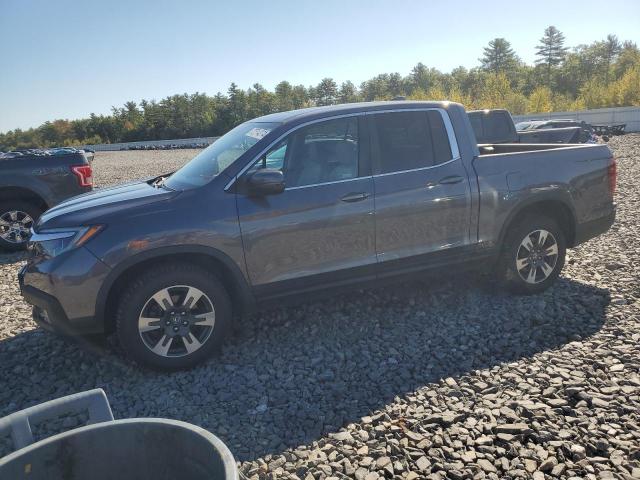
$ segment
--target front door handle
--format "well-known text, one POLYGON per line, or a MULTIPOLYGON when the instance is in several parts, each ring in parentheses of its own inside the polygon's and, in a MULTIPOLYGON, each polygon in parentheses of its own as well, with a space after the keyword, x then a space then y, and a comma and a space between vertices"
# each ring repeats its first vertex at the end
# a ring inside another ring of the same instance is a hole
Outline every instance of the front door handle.
POLYGON ((461 182, 464 180, 462 176, 458 176, 456 175, 454 176, 448 176, 441 179, 438 183, 443 185, 450 184, 456 184, 461 182))
POLYGON ((349 193, 341 197, 341 201, 350 203, 364 200, 369 197, 369 194, 365 192, 359 192, 357 193, 349 193))

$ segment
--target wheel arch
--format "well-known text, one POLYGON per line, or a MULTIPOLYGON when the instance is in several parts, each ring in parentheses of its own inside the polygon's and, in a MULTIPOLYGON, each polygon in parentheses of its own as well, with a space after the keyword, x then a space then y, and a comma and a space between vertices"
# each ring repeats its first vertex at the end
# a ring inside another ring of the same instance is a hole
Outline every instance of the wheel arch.
POLYGON ((560 194, 541 198, 533 198, 522 202, 512 210, 504 223, 500 233, 498 245, 502 246, 505 238, 510 227, 517 221, 525 215, 530 214, 538 214, 549 217, 555 220, 565 236, 567 247, 571 247, 575 245, 576 233, 576 215, 571 203, 560 194))
POLYGON ((42 212, 46 211, 49 207, 45 199, 39 194, 33 190, 25 187, 15 186, 4 186, 0 188, 0 203, 2 203, 13 200, 29 202, 41 209, 42 212))
POLYGON ((252 292, 239 267, 229 256, 218 250, 209 247, 199 246, 176 246, 156 249, 131 257, 114 268, 108 275, 99 292, 96 302, 96 316, 103 325, 106 333, 112 333, 115 329, 115 316, 118 300, 125 286, 134 278, 149 268, 162 263, 171 262, 186 263, 205 268, 215 274, 227 290, 231 298, 234 315, 242 316, 251 313, 256 305, 252 292))

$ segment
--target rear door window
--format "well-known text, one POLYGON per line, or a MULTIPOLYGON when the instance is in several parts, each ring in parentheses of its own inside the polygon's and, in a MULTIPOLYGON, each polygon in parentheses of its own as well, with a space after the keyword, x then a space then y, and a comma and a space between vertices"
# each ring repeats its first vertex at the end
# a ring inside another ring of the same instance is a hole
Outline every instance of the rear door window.
POLYGON ((435 110, 430 111, 412 111, 383 113, 373 115, 373 122, 377 140, 376 173, 380 174, 411 170, 433 166, 451 160, 452 156, 447 132, 441 114, 435 110))

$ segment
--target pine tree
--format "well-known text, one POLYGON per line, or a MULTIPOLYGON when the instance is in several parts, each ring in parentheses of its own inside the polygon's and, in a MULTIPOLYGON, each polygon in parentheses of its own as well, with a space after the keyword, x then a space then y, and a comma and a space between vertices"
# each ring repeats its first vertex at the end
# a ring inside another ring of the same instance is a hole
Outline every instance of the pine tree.
POLYGON ((355 85, 350 81, 346 81, 341 84, 339 92, 339 103, 352 103, 358 101, 357 91, 355 85))
POLYGON ((316 101, 317 105, 322 106, 335 104, 338 96, 338 87, 336 83, 333 79, 329 78, 324 78, 320 82, 315 89, 316 101))
POLYGON ((618 39, 616 35, 609 34, 606 39, 604 43, 604 58, 606 67, 605 76, 605 83, 609 83, 609 72, 610 68, 614 61, 621 52, 622 50, 622 46, 618 39))
POLYGON ((536 64, 545 66, 547 77, 547 87, 551 88, 551 76, 553 68, 561 64, 565 57, 568 48, 564 47, 565 36, 553 25, 546 28, 544 32, 544 36, 540 39, 539 44, 536 48, 536 55, 541 58, 536 59, 536 64))
POLYGON ((503 38, 495 38, 489 42, 488 46, 484 48, 484 52, 483 57, 478 60, 480 60, 482 69, 483 69, 492 73, 507 73, 514 70, 518 63, 518 58, 511 46, 510 42, 503 38))

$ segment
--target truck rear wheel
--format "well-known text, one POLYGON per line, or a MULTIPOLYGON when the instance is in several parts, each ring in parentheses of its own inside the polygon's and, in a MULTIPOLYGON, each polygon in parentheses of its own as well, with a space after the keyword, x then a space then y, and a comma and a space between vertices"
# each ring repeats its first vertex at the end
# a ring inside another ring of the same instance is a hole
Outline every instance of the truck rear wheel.
POLYGON ((223 285, 214 274, 194 265, 174 263, 150 268, 126 287, 119 301, 117 316, 117 332, 121 345, 130 358, 139 363, 155 369, 172 370, 190 368, 207 359, 221 343, 231 322, 232 311, 230 299, 223 285))
POLYGON ((545 290, 555 282, 564 265, 566 250, 566 241, 563 232, 554 220, 542 215, 528 215, 514 223, 507 233, 498 265, 498 273, 502 277, 506 287, 513 292, 524 295, 539 293, 545 290))
POLYGON ((17 251, 26 248, 29 239, 31 234, 31 229, 41 214, 42 212, 39 208, 27 202, 18 200, 3 202, 0 206, 0 248, 11 251, 17 251))

